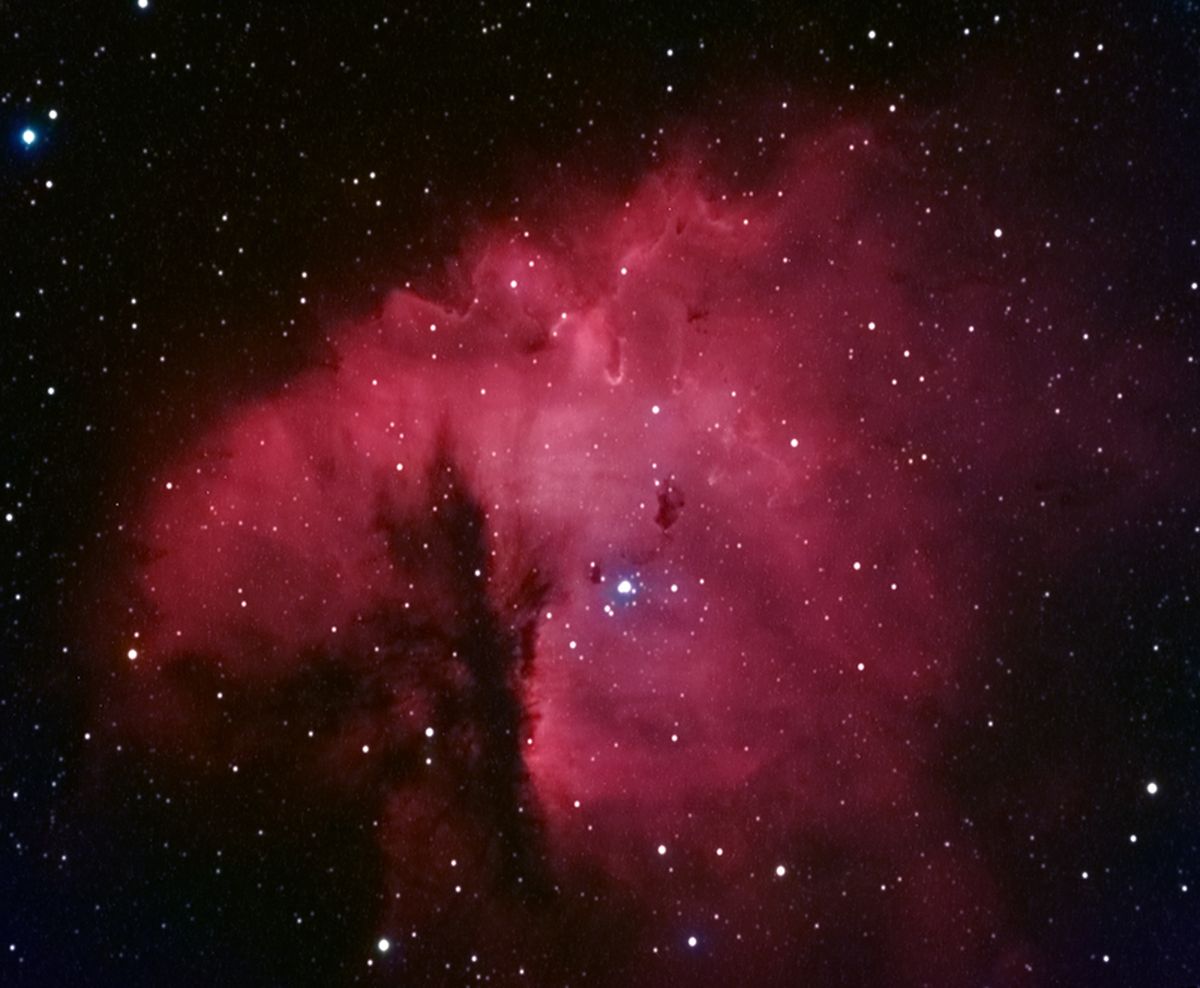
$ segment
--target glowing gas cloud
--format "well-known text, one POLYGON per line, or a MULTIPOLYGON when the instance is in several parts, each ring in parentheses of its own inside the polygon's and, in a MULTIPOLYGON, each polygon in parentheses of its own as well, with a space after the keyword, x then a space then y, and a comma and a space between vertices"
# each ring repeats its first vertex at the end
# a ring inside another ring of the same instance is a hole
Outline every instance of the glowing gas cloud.
POLYGON ((134 600, 103 699, 128 733, 184 773, 282 773, 284 788, 327 790, 363 808, 380 861, 369 896, 387 952, 362 945, 377 974, 419 979, 475 956, 541 984, 590 966, 596 983, 660 985, 676 965, 694 963, 694 983, 1026 984, 1033 958, 994 863, 962 821, 946 724, 987 722, 988 636, 1019 578, 1014 558, 1055 573, 1089 548, 1085 530, 1147 494, 1131 480, 1155 454, 1155 437, 1101 416, 1092 395, 1111 363, 1103 347, 1084 348, 1063 290, 1041 282, 1038 317, 1079 371, 1048 386, 1018 276, 1004 277, 1006 250, 1037 233, 977 202, 945 201, 931 214, 913 162, 868 126, 843 126, 808 135, 750 179, 683 153, 622 195, 568 189, 544 210, 478 231, 433 290, 395 290, 372 316, 331 330, 329 350, 286 386, 230 409, 161 470, 142 506, 128 575, 134 600), (785 931, 768 954, 757 949, 749 928, 785 931))

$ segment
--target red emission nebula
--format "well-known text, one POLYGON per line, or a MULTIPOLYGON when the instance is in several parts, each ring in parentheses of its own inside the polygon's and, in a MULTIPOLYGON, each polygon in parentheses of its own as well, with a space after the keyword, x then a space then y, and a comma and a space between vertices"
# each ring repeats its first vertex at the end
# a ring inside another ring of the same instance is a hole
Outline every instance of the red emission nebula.
POLYGON ((946 202, 917 222, 906 161, 865 125, 810 134, 754 179, 698 167, 685 152, 616 196, 577 187, 537 213, 484 228, 447 266, 436 290, 394 290, 372 315, 330 331, 326 351, 283 386, 225 411, 160 468, 137 511, 125 590, 130 600, 104 671, 103 719, 178 773, 222 778, 252 801, 264 775, 296 797, 358 806, 379 863, 367 888, 374 934, 360 946, 364 977, 418 984, 477 954, 523 983, 560 983, 565 972, 590 971, 591 983, 655 985, 686 964, 689 983, 1028 984, 1036 952, 1015 917, 998 866, 965 826, 948 778, 946 720, 987 722, 985 641, 1017 542, 1025 565, 1058 572, 1088 546, 1080 530, 1127 507, 1156 442, 1089 410, 1110 360, 1082 342, 1065 293, 1042 283, 1035 307, 1085 371, 1048 392, 1025 314, 1014 315, 1002 252, 1023 233, 977 199, 946 202), (1054 522, 1067 482, 1097 481, 1072 503, 1072 528, 1054 522), (745 929, 773 931, 770 952, 745 940, 745 929), (1049 490, 1041 514, 1011 504, 1049 490))

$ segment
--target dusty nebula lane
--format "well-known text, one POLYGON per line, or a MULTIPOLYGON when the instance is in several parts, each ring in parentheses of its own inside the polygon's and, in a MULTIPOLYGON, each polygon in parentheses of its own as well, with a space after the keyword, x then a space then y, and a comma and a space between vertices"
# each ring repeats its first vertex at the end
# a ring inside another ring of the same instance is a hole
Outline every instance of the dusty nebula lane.
MULTIPOLYGON (((1072 318, 1069 292, 1006 261, 1013 241, 1032 251, 1040 234, 1018 208, 964 196, 913 222, 918 165, 865 124, 809 134, 753 180, 702 167, 684 152, 621 198, 576 189, 539 214, 487 229, 455 259, 438 291, 395 290, 372 318, 338 327, 320 361, 279 390, 229 411, 159 472, 139 518, 129 614, 101 703, 107 717, 176 772, 237 776, 237 786, 286 763, 292 785, 343 794, 368 817, 381 864, 364 896, 387 951, 359 944, 363 975, 417 979, 487 970, 496 981, 560 980, 586 969, 593 984, 795 984, 810 976, 857 984, 1036 984, 1039 960, 1003 878, 951 785, 951 723, 985 725, 998 713, 988 680, 998 660, 987 641, 1025 573, 1068 574, 1115 516, 1155 503, 1176 467, 1166 440, 1132 417, 1114 425, 1094 396, 1118 380, 1111 354, 1072 318), (1075 372, 1049 376, 1039 358, 1049 336, 1075 372)), ((1166 373, 1149 349, 1136 356, 1146 374, 1166 373)))

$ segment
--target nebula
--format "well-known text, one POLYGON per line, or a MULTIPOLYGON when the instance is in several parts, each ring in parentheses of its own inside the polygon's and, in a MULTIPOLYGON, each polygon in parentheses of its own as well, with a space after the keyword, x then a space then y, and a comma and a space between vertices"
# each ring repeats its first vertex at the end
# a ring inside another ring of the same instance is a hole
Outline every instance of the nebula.
POLYGON ((1111 355, 1072 318, 1070 290, 1043 278, 1035 305, 1013 293, 1024 272, 1001 278, 1010 244, 1039 237, 1020 205, 949 199, 927 214, 914 154, 869 123, 812 131, 746 177, 687 147, 622 192, 579 183, 476 233, 426 288, 396 288, 374 312, 334 327, 308 369, 274 390, 224 410, 163 463, 138 507, 125 590, 131 603, 105 662, 100 704, 129 739, 175 773, 222 776, 231 792, 271 772, 285 793, 315 792, 360 807, 380 862, 363 894, 379 937, 360 944, 355 965, 401 983, 459 982, 485 969, 494 983, 663 984, 683 971, 688 984, 1036 984, 1039 961, 995 861, 975 835, 954 783, 952 723, 984 723, 997 712, 989 637, 1029 573, 1065 573, 1118 512, 1154 496, 1143 481, 1163 444, 1136 416, 1114 423, 1093 396, 1114 374, 1111 355), (1079 372, 1053 381, 1037 357, 1050 331, 1079 372))

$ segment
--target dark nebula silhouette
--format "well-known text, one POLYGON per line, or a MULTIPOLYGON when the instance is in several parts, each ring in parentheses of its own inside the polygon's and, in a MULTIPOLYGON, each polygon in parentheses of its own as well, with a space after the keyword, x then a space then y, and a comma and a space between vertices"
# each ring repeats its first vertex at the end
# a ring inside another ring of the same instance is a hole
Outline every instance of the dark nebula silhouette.
POLYGON ((658 507, 655 516, 655 522, 665 533, 678 521, 686 500, 672 477, 660 482, 657 497, 658 507))

